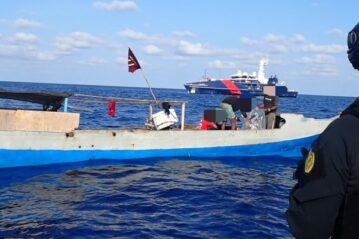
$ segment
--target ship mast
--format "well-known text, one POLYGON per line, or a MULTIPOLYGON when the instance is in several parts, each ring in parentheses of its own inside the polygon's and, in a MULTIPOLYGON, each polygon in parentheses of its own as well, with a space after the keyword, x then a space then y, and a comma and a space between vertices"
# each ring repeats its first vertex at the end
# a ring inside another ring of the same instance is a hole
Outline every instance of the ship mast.
POLYGON ((265 67, 268 63, 270 61, 266 58, 262 58, 260 61, 259 65, 258 74, 258 80, 263 84, 267 84, 267 78, 265 76, 265 67))

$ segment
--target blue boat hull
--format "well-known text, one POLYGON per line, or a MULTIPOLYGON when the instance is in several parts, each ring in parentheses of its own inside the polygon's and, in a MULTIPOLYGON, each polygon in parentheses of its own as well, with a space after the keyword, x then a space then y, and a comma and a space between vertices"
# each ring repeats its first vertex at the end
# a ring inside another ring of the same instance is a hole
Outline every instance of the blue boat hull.
POLYGON ((239 161, 241 157, 272 157, 295 158, 300 158, 301 147, 309 147, 317 137, 317 135, 298 139, 270 143, 250 145, 217 147, 197 148, 158 149, 138 150, 50 150, 0 150, 0 168, 4 168, 24 166, 41 165, 77 162, 92 160, 110 159, 111 160, 131 160, 161 158, 165 159, 176 158, 213 158, 236 157, 239 161))

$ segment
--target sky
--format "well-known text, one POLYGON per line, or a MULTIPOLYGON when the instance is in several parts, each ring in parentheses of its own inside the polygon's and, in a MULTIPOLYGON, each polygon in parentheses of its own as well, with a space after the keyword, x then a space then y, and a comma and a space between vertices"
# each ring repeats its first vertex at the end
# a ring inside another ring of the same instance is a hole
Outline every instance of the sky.
POLYGON ((135 0, 131 1, 113 0, 98 0, 94 1, 76 0, 51 1, 47 0, 12 0, 2 1, 0 11, 0 81, 9 81, 72 84, 147 87, 143 73, 153 88, 169 88, 184 89, 184 83, 201 80, 204 75, 218 79, 227 78, 239 70, 251 73, 258 70, 258 65, 261 58, 266 58, 270 61, 266 68, 266 76, 277 75, 279 82, 285 82, 289 89, 296 89, 301 94, 344 96, 359 96, 359 72, 353 69, 347 59, 347 49, 346 40, 347 34, 359 21, 359 0, 340 1, 328 0, 172 0, 135 0), (143 68, 129 74, 127 62, 128 46, 132 49, 143 68))

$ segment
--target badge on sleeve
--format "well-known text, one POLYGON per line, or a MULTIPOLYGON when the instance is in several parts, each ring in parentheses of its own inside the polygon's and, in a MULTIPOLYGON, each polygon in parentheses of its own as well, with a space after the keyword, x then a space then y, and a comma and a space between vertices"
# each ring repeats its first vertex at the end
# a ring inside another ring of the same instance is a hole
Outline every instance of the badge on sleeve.
POLYGON ((310 174, 310 173, 312 170, 314 166, 315 162, 315 153, 311 150, 310 150, 305 161, 305 165, 304 170, 306 174, 310 174))

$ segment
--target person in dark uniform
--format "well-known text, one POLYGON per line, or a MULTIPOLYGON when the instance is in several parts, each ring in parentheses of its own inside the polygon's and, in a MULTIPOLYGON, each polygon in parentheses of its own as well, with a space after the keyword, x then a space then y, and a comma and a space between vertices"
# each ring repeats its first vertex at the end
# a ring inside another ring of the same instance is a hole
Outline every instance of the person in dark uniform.
POLYGON ((266 125, 266 129, 273 129, 275 124, 276 116, 279 103, 279 97, 277 96, 264 95, 263 102, 263 103, 258 105, 258 108, 262 109, 265 111, 266 125))
MULTIPOLYGON (((335 120, 330 124, 313 144, 309 152, 305 150, 302 152, 306 157, 305 161, 300 161, 294 176, 298 181, 290 193, 289 202, 289 207, 285 214, 292 234, 297 238, 313 238, 317 239, 326 238, 359 238, 359 96, 349 107, 342 112, 339 118, 335 120)), ((348 56, 349 60, 355 69, 359 70, 359 23, 348 33, 348 56)))
MULTIPOLYGON (((237 117, 234 112, 240 110, 240 100, 238 96, 227 96, 222 102, 220 106, 226 113, 227 119, 230 120, 231 124, 231 128, 232 130, 236 130, 237 128, 237 117)), ((221 129, 224 130, 226 125, 226 122, 223 122, 221 129)))

